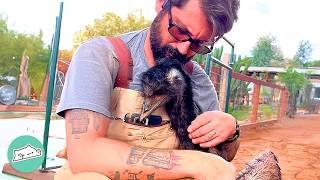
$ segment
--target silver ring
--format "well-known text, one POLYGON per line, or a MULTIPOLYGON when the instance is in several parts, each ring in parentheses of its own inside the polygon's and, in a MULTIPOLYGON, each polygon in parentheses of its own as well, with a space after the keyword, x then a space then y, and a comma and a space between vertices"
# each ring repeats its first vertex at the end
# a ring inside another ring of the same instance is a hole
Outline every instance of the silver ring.
POLYGON ((209 141, 213 139, 213 138, 217 133, 214 129, 213 131, 209 133, 208 140, 209 141))

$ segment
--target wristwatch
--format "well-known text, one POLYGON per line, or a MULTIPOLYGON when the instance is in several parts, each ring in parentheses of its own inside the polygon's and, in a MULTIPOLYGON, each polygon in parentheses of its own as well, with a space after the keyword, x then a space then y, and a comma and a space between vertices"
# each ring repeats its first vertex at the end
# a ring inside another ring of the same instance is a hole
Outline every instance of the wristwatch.
POLYGON ((225 143, 229 143, 233 142, 237 139, 239 138, 240 134, 240 128, 237 120, 236 123, 236 131, 234 135, 226 140, 226 141, 223 142, 225 143))

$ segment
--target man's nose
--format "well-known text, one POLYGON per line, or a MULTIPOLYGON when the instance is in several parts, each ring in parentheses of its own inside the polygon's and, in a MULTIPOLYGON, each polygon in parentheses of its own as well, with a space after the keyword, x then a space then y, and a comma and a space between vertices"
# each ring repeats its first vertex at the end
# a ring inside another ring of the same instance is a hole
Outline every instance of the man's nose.
POLYGON ((190 48, 191 42, 189 41, 185 41, 187 42, 180 42, 177 44, 177 48, 179 52, 183 55, 187 55, 190 50, 190 48))

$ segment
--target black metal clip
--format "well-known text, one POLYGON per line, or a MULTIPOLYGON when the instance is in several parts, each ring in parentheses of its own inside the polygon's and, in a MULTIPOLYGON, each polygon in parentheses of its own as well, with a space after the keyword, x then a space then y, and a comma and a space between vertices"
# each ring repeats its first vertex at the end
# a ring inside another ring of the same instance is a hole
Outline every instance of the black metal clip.
POLYGON ((162 124, 162 120, 161 116, 155 115, 150 115, 142 119, 140 119, 140 114, 136 113, 127 113, 124 118, 124 122, 137 125, 146 126, 158 126, 162 124))

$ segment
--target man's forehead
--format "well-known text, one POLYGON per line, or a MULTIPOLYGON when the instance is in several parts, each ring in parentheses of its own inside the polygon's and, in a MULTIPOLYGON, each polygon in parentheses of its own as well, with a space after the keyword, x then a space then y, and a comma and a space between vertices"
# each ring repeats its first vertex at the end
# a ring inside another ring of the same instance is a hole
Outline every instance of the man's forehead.
POLYGON ((209 20, 206 14, 202 8, 201 0, 190 0, 182 7, 181 8, 182 13, 178 13, 179 19, 179 20, 183 22, 186 27, 190 32, 193 35, 202 37, 203 40, 209 41, 213 40, 215 36, 216 36, 214 31, 213 30, 213 26, 214 26, 209 20))

